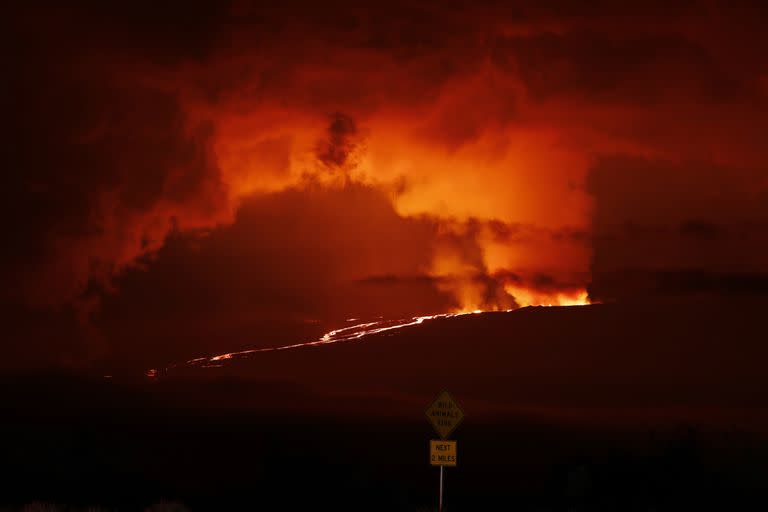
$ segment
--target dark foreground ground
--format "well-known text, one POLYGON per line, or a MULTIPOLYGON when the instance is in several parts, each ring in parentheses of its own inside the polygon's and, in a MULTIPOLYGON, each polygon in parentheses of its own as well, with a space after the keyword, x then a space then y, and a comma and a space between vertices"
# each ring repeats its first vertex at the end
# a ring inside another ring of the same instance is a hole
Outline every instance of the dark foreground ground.
POLYGON ((763 306, 695 305, 530 309, 507 314, 483 315, 445 320, 339 347, 319 347, 233 363, 223 368, 176 372, 155 378, 55 375, 2 378, 3 419, 0 428, 0 506, 17 507, 33 501, 63 504, 69 507, 140 510, 162 500, 180 502, 192 510, 425 510, 436 508, 438 470, 428 465, 428 441, 433 435, 422 410, 441 388, 450 389, 468 414, 454 436, 459 442, 459 467, 446 469, 446 510, 607 510, 768 510, 768 449, 763 306))

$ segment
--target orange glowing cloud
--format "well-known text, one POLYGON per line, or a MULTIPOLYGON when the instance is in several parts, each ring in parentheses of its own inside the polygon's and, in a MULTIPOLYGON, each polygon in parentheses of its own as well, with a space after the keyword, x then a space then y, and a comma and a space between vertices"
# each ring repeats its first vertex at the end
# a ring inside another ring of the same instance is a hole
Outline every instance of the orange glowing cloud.
POLYGON ((333 47, 320 55, 308 54, 288 70, 287 90, 265 90, 262 77, 271 68, 259 60, 249 61, 249 52, 214 62, 214 69, 193 67, 180 71, 190 85, 181 96, 191 126, 209 123, 212 127, 216 163, 234 204, 249 196, 317 182, 331 187, 357 183, 387 190, 398 213, 404 217, 426 216, 441 220, 444 232, 456 231, 457 236, 470 236, 479 249, 478 258, 468 258, 437 239, 433 264, 422 271, 451 284, 462 309, 507 308, 515 299, 500 291, 500 296, 474 277, 504 272, 557 275, 558 281, 587 283, 590 251, 585 241, 551 235, 562 230, 585 232, 590 226, 590 200, 583 185, 591 160, 588 150, 573 141, 568 131, 535 120, 536 106, 526 96, 523 84, 511 73, 502 72, 486 59, 475 65, 462 64, 461 72, 450 74, 437 83, 428 83, 422 75, 440 55, 429 55, 404 67, 385 52, 370 50, 346 51, 333 47), (354 132, 345 135, 344 162, 329 162, 319 156, 319 145, 327 145, 334 116, 344 116, 354 124, 354 132), (504 240, 485 229, 469 229, 467 222, 530 226, 527 236, 504 240), (233 67, 239 69, 235 83, 213 98, 196 88, 211 73, 231 77, 233 67), (272 100, 272 93, 282 98, 278 103, 272 100), (425 89, 433 89, 434 96, 426 95, 425 89))
MULTIPOLYGON (((299 232, 315 247, 325 243, 334 283, 419 281, 451 296, 455 310, 502 309, 529 304, 582 303, 596 267, 616 270, 645 263, 640 251, 605 250, 624 233, 613 218, 659 225, 667 221, 688 226, 690 214, 707 218, 713 213, 684 195, 688 182, 695 197, 699 168, 715 169, 706 190, 724 190, 750 205, 748 214, 734 215, 736 200, 721 204, 721 218, 751 226, 762 223, 765 185, 751 186, 768 161, 764 133, 768 131, 765 70, 758 51, 764 32, 749 17, 727 9, 717 14, 684 8, 635 17, 632 5, 578 15, 558 10, 481 5, 463 8, 403 6, 396 12, 383 7, 328 6, 269 10, 242 2, 213 16, 192 10, 171 26, 143 18, 103 19, 98 12, 23 10, 13 18, 22 45, 16 58, 26 71, 13 94, 24 107, 16 119, 19 160, 10 167, 28 170, 6 192, 11 218, 24 218, 25 225, 11 233, 11 245, 23 248, 6 267, 10 285, 2 292, 12 300, 59 306, 114 290, 115 279, 136 266, 148 266, 171 237, 181 233, 204 237, 234 224, 247 203, 253 199, 331 191, 318 216, 339 223, 333 237, 323 232, 327 225, 299 232), (384 249, 362 229, 379 230, 389 238, 400 226, 411 226, 421 239, 384 249), (658 169, 653 187, 635 187, 620 176, 644 176, 633 167, 658 169), (361 192, 389 202, 372 208, 344 198, 361 192), (661 213, 650 207, 658 194, 667 206, 661 213), (359 258, 331 256, 340 250, 366 255, 359 258), (676 197, 655 192, 668 190, 673 180, 676 197)), ((722 252, 682 251, 671 238, 651 259, 659 264, 728 263, 722 252)), ((288 243, 287 238, 275 237, 252 243, 288 243)), ((276 231, 293 229, 272 218, 276 231)))

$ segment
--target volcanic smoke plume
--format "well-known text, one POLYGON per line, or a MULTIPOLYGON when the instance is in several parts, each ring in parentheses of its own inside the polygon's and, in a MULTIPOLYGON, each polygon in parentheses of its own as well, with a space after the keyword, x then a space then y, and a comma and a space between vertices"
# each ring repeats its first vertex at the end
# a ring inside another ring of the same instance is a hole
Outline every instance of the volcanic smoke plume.
POLYGON ((596 300, 619 299, 650 293, 712 292, 764 274, 768 228, 768 151, 763 141, 768 122, 768 70, 758 49, 765 44, 760 5, 627 3, 580 11, 555 1, 536 8, 476 3, 362 6, 306 3, 271 8, 240 1, 214 6, 133 2, 118 17, 98 5, 60 7, 21 4, 8 13, 15 50, 11 56, 11 151, 2 198, 7 222, 3 301, 15 318, 8 339, 31 354, 42 349, 55 364, 118 355, 137 358, 195 352, 210 343, 234 350, 291 325, 302 332, 352 316, 406 315, 585 301, 588 288, 596 300))

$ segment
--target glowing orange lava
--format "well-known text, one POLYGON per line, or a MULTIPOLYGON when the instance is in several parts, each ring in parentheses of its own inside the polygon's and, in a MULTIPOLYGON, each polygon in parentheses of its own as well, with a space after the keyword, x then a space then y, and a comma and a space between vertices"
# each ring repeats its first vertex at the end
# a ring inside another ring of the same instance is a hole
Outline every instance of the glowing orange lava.
MULTIPOLYGON (((259 348, 225 353, 212 356, 205 356, 170 365, 162 370, 150 369, 144 374, 151 378, 157 377, 160 372, 165 373, 175 368, 184 367, 217 368, 223 367, 222 361, 230 360, 245 357, 256 353, 271 352, 357 340, 369 336, 388 331, 396 330, 421 324, 427 321, 446 318, 494 312, 511 312, 515 309, 497 310, 476 310, 418 316, 404 319, 390 320, 380 320, 367 322, 332 330, 322 335, 318 340, 274 347, 259 348)), ((567 306, 586 305, 590 304, 586 291, 581 291, 575 296, 560 294, 551 296, 550 299, 559 303, 535 304, 525 304, 525 306, 567 306)))
POLYGON ((539 306, 568 306, 587 305, 591 304, 586 290, 578 290, 571 292, 558 291, 550 293, 537 291, 519 287, 509 284, 505 286, 505 291, 514 297, 520 307, 541 305, 539 306))

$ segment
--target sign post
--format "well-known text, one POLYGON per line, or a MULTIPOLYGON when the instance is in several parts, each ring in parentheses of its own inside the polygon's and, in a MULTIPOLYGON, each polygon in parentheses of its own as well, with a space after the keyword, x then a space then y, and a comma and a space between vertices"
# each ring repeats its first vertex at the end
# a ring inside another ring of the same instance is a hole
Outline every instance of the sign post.
POLYGON ((443 510, 443 472, 444 470, 442 464, 440 467, 439 489, 439 503, 438 512, 442 512, 443 510))
POLYGON ((430 465, 440 466, 439 491, 439 506, 438 511, 443 512, 444 466, 456 467, 457 463, 457 441, 446 439, 464 418, 464 413, 447 391, 442 391, 426 410, 426 415, 441 440, 430 440, 430 465))

